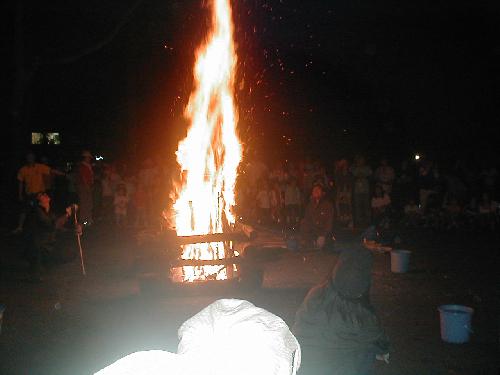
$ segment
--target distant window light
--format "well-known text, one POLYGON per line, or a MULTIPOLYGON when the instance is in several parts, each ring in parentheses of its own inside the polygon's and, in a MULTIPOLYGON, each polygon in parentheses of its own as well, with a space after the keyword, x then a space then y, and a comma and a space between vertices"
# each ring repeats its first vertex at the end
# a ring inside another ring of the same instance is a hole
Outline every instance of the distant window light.
POLYGON ((31 144, 34 145, 41 145, 45 144, 52 145, 59 145, 61 142, 60 133, 56 132, 32 132, 31 139, 31 144))
POLYGON ((35 145, 36 144, 43 144, 44 142, 44 135, 41 133, 32 133, 31 140, 31 144, 35 145))

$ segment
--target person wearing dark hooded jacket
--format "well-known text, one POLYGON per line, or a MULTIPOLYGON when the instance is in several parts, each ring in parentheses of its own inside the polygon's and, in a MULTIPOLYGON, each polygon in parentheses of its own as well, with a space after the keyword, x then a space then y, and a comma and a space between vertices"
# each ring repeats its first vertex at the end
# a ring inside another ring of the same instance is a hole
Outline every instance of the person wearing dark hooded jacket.
MULTIPOLYGON (((49 260, 59 262, 68 261, 72 259, 75 255, 68 244, 68 239, 73 240, 62 235, 66 230, 64 227, 71 217, 72 210, 76 209, 77 205, 67 207, 64 215, 56 215, 51 208, 51 197, 45 193, 38 193, 36 196, 36 202, 27 220, 28 221, 26 235, 27 256, 30 264, 31 278, 34 281, 41 281, 41 264, 49 260)), ((81 227, 77 225, 76 230, 77 234, 81 232, 81 227)))
POLYGON ((310 290, 296 314, 295 324, 292 329, 302 348, 302 363, 299 374, 308 375, 363 375, 370 374, 376 357, 388 361, 389 343, 380 324, 377 316, 369 300, 369 291, 371 283, 371 273, 373 262, 373 254, 360 246, 342 252, 328 279, 310 290))

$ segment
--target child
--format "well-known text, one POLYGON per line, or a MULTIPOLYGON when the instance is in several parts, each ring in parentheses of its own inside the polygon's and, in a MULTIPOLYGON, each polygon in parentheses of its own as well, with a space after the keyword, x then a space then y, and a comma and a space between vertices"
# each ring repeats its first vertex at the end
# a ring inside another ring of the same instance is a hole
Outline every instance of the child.
POLYGON ((279 224, 281 223, 282 219, 281 220, 282 200, 282 196, 280 187, 278 183, 274 183, 270 191, 269 191, 271 207, 271 216, 274 223, 279 224))
POLYGON ((256 199, 257 203, 258 219, 258 224, 268 224, 270 221, 271 197, 267 182, 263 182, 261 188, 258 193, 256 199))
POLYGON ((115 193, 114 202, 115 223, 118 227, 122 227, 126 226, 127 222, 127 210, 128 206, 129 198, 127 194, 126 185, 122 183, 118 185, 115 193))
POLYGON ((344 250, 327 280, 311 289, 296 314, 295 322, 292 331, 299 341, 302 352, 302 364, 300 368, 300 374, 314 375, 327 374, 341 374, 350 375, 370 373, 371 368, 376 358, 388 362, 389 358, 389 345, 374 309, 369 300, 369 291, 371 283, 371 273, 373 262, 373 254, 360 246, 344 250))

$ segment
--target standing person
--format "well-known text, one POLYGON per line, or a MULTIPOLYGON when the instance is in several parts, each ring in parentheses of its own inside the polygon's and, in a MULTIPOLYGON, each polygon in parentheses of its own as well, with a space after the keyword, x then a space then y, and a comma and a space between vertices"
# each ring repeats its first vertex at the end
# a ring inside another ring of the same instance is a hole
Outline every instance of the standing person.
POLYGON ((267 167, 256 150, 255 149, 250 157, 249 155, 249 160, 246 169, 247 178, 252 190, 257 190, 259 186, 260 181, 268 177, 269 172, 267 167))
POLYGON ((360 246, 352 249, 346 249, 340 255, 338 260, 329 277, 322 283, 312 288, 297 311, 294 325, 292 331, 299 341, 302 352, 302 363, 298 374, 311 375, 359 375, 370 374, 375 359, 389 360, 389 343, 385 335, 375 311, 369 300, 369 291, 371 284, 371 274, 373 262, 373 255, 367 250, 360 246))
POLYGON ((341 159, 335 163, 334 181, 335 189, 335 196, 336 214, 341 223, 346 224, 352 228, 353 225, 352 220, 352 191, 353 185, 352 180, 352 176, 349 172, 349 165, 347 159, 341 159))
POLYGON ((435 189, 436 183, 436 177, 432 161, 424 160, 418 170, 417 184, 419 189, 419 201, 422 211, 425 214, 428 202, 430 196, 436 193, 435 189))
POLYGON ((380 165, 375 171, 374 175, 375 179, 375 183, 382 188, 383 192, 390 195, 392 191, 392 187, 395 179, 395 172, 393 167, 389 165, 387 159, 383 158, 380 162, 380 165))
MULTIPOLYGON (((54 177, 52 173, 51 173, 44 175, 44 180, 45 190, 44 190, 49 196, 53 197, 54 181, 54 177)), ((50 169, 51 169, 49 161, 47 157, 43 155, 40 159, 40 164, 46 166, 50 169)))
POLYGON ((297 185, 297 181, 295 177, 291 177, 285 188, 284 197, 285 210, 286 218, 287 225, 294 227, 298 224, 300 215, 301 197, 301 193, 299 188, 297 185))
POLYGON ((36 162, 35 154, 31 152, 26 155, 26 164, 20 168, 17 174, 18 186, 18 198, 22 207, 17 226, 13 233, 17 234, 23 231, 26 215, 33 205, 37 193, 46 192, 47 188, 46 183, 49 179, 51 175, 59 175, 64 176, 64 173, 49 167, 48 165, 36 162))
POLYGON ((153 218, 155 210, 155 184, 157 179, 158 171, 153 162, 152 158, 148 158, 143 161, 138 174, 138 182, 142 184, 144 187, 146 195, 146 204, 147 214, 148 218, 153 218))
POLYGON ((113 210, 113 201, 117 186, 122 182, 122 178, 118 173, 114 164, 109 164, 104 166, 103 173, 101 180, 102 198, 102 218, 105 222, 109 222, 111 218, 111 213, 113 210))
POLYGON ((312 242, 314 247, 321 250, 325 245, 328 238, 332 235, 333 223, 333 206, 325 197, 324 189, 322 185, 318 184, 313 186, 310 200, 306 208, 304 217, 301 223, 300 230, 302 240, 307 247, 312 242))
POLYGON ((384 218, 384 216, 387 212, 391 204, 391 200, 389 194, 383 190, 383 189, 380 185, 376 185, 374 189, 374 194, 371 200, 371 204, 372 216, 373 224, 378 225, 380 221, 384 218))
POLYGON ((265 225, 270 223, 271 219, 271 192, 270 194, 269 186, 267 181, 263 181, 259 190, 256 197, 256 200, 258 216, 257 220, 259 224, 263 224, 265 225))
POLYGON ((372 174, 372 169, 367 165, 363 156, 357 156, 351 169, 351 173, 354 179, 353 188, 353 213, 354 225, 358 228, 362 228, 370 223, 370 187, 369 178, 372 174))
POLYGON ((125 227, 127 224, 127 218, 129 198, 127 192, 126 185, 123 183, 119 184, 116 190, 114 198, 114 208, 115 222, 116 226, 121 227, 125 227))
POLYGON ((270 190, 269 191, 271 207, 271 218, 275 224, 282 224, 282 213, 283 203, 282 194, 280 186, 277 182, 273 182, 270 190))
POLYGON ((132 203, 134 207, 136 215, 135 216, 135 226, 139 228, 147 227, 148 223, 146 211, 146 194, 143 183, 139 182, 135 191, 132 198, 132 203))
POLYGON ((93 193, 94 175, 93 168, 91 163, 92 159, 91 153, 87 150, 82 152, 82 159, 77 168, 76 177, 76 187, 80 206, 79 217, 80 222, 85 225, 91 225, 93 222, 93 193))
POLYGON ((395 207, 400 210, 403 210, 405 205, 411 200, 416 198, 417 193, 416 192, 416 186, 415 180, 416 174, 414 168, 414 164, 410 164, 407 160, 403 160, 397 172, 397 176, 393 185, 393 190, 391 195, 391 199, 395 207))

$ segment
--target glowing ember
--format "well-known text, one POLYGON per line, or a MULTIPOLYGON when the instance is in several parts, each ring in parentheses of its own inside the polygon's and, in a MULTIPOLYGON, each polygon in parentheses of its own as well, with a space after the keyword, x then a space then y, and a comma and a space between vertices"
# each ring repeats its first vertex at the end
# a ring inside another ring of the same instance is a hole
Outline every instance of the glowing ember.
MULTIPOLYGON (((194 80, 195 86, 185 110, 185 115, 191 122, 187 137, 179 143, 176 156, 182 171, 182 185, 175 193, 175 220, 177 235, 182 236, 221 233, 236 221, 231 210, 235 203, 234 190, 237 174, 237 170, 241 157, 241 147, 236 134, 237 115, 235 109, 233 91, 236 57, 233 41, 233 28, 229 0, 213 0, 211 4, 212 8, 212 27, 206 43, 197 50, 194 71, 194 80)), ((222 242, 184 245, 182 258, 207 260, 224 258, 225 250, 222 242)), ((203 280, 209 278, 226 279, 227 274, 223 266, 205 266, 201 267, 183 267, 183 281, 203 280)))

